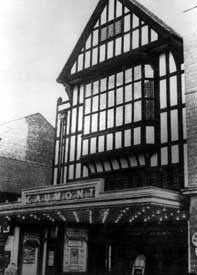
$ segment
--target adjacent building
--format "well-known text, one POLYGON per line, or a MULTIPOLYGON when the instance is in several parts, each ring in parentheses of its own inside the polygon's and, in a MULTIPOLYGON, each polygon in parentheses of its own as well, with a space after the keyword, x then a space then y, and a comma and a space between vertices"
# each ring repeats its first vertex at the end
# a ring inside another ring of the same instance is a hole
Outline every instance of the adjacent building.
MULTIPOLYGON (((4 123, 0 125, 0 203, 5 206, 11 202, 21 201, 21 192, 24 188, 26 189, 40 186, 46 186, 52 184, 52 168, 54 149, 54 145, 55 129, 41 114, 37 113, 25 117, 4 123)), ((4 266, 10 259, 10 250, 13 248, 8 246, 7 244, 4 252, 4 247, 8 232, 8 220, 4 219, 0 221, 1 225, 0 230, 0 242, 0 274, 4 266)), ((9 240, 13 239, 11 236, 9 240)))
POLYGON ((104 274, 123 269, 126 274, 180 274, 196 271, 195 249, 190 240, 190 232, 195 242, 195 226, 191 228, 189 212, 195 208, 189 207, 190 200, 187 194, 192 195, 195 201, 195 190, 184 189, 189 186, 187 168, 186 111, 184 85, 184 58, 182 37, 144 7, 134 0, 100 0, 95 10, 58 78, 58 82, 65 86, 69 100, 58 99, 56 121, 55 152, 52 186, 22 190, 22 201, 0 206, 0 215, 9 228, 6 246, 10 252, 11 262, 17 263, 20 275, 69 274, 104 274))

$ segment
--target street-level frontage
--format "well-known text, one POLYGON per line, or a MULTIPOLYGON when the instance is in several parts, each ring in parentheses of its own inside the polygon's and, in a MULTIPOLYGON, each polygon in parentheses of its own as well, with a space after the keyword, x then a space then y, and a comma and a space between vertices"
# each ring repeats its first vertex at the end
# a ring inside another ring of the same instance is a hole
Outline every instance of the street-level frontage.
POLYGON ((17 264, 20 275, 71 274, 75 273, 92 274, 104 274, 123 269, 126 274, 142 274, 146 267, 146 274, 187 274, 187 212, 184 208, 183 196, 176 192, 153 187, 130 190, 124 190, 117 192, 104 192, 102 178, 70 184, 23 191, 22 196, 22 202, 14 203, 0 206, 0 214, 1 220, 7 220, 7 227, 5 249, 0 257, 5 260, 4 255, 9 255, 11 261, 17 264))

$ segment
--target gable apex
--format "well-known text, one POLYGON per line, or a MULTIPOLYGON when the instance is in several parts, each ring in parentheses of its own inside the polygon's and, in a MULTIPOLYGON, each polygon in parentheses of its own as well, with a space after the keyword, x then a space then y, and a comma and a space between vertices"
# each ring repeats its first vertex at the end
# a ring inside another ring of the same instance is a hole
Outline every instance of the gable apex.
POLYGON ((130 52, 134 49, 138 48, 148 43, 151 43, 160 38, 172 38, 182 43, 182 39, 181 36, 141 4, 134 0, 100 0, 97 5, 84 30, 81 35, 65 65, 57 80, 57 82, 65 84, 69 78, 69 76, 99 64, 118 55, 121 55, 126 52, 130 52), (146 33, 145 41, 139 38, 140 32, 134 31, 138 26, 141 31, 146 33), (118 46, 114 46, 115 40, 118 41, 118 37, 124 34, 124 40, 127 42, 119 42, 118 46), (133 37, 128 33, 133 31, 135 33, 135 37, 133 37), (128 23, 132 21, 136 18, 136 28, 134 23, 128 23), (137 38, 140 42, 134 43, 137 38), (133 43, 135 45, 125 45, 133 43), (107 58, 106 55, 106 50, 107 52, 107 58))

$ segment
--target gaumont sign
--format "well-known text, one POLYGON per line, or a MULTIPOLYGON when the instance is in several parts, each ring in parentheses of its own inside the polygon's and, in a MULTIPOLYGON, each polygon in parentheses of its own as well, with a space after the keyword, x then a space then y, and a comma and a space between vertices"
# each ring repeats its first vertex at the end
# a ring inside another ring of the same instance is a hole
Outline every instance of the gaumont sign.
POLYGON ((52 186, 44 188, 36 189, 25 191, 22 192, 22 200, 24 204, 44 203, 51 202, 66 201, 77 200, 93 198, 97 196, 102 190, 103 192, 103 183, 102 181, 98 181, 96 182, 83 183, 81 182, 76 184, 68 185, 60 185, 52 186))

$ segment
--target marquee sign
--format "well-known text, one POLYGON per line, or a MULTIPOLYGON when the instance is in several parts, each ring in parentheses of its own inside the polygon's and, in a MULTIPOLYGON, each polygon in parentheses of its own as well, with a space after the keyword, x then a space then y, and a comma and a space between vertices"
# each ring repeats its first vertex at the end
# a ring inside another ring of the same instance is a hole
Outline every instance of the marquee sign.
POLYGON ((103 189, 103 182, 99 181, 97 182, 86 183, 82 184, 82 183, 78 184, 53 186, 48 187, 35 190, 25 191, 22 194, 22 200, 24 204, 46 203, 52 202, 65 201, 63 202, 74 200, 88 199, 93 198, 98 195, 98 193, 102 191, 103 189))

